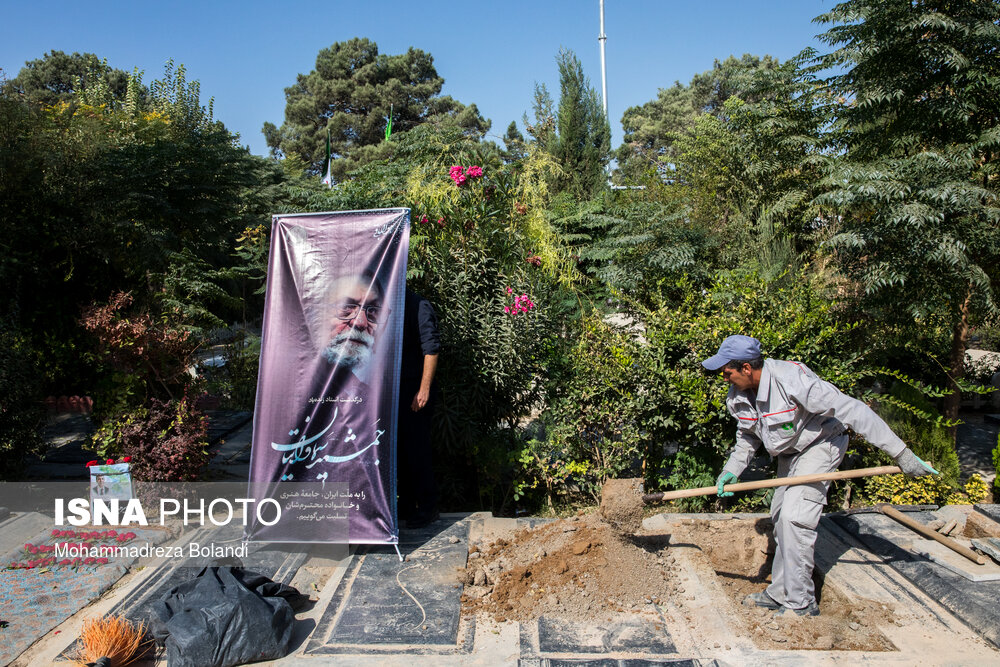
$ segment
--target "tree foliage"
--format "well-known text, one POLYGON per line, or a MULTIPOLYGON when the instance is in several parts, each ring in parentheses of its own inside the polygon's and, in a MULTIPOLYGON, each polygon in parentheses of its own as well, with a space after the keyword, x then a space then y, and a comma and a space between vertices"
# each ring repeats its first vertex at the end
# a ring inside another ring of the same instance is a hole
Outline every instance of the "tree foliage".
POLYGON ((550 409, 546 415, 548 429, 545 437, 526 444, 520 455, 519 493, 536 498, 541 492, 564 500, 596 499, 605 478, 645 475, 647 490, 711 486, 732 443, 736 426, 724 407, 728 385, 704 371, 699 362, 715 352, 721 338, 736 332, 759 337, 768 356, 802 361, 846 392, 858 393, 864 356, 849 340, 850 325, 839 323, 829 301, 823 298, 824 286, 803 271, 785 281, 769 282, 752 271, 741 269, 717 274, 704 288, 697 288, 681 276, 669 291, 685 295, 679 302, 673 295, 647 306, 625 301, 635 319, 624 327, 593 313, 587 316, 573 348, 549 374, 550 409))
MULTIPOLYGON (((942 317, 952 336, 948 373, 952 381, 962 378, 970 319, 997 316, 997 282, 1000 277, 1000 208, 997 196, 998 143, 1000 139, 1000 24, 1000 5, 994 2, 850 0, 818 19, 835 25, 820 37, 836 49, 820 61, 843 71, 826 82, 842 102, 836 122, 840 152, 833 160, 825 183, 829 189, 818 201, 842 213, 842 224, 831 242, 843 269, 859 283, 864 308, 886 323, 923 323, 942 317)), ((956 385, 945 416, 956 417, 960 392, 956 385)))
POLYGON ((125 97, 128 81, 128 72, 107 67, 105 62, 92 53, 74 53, 70 55, 58 50, 52 50, 39 59, 28 61, 15 78, 10 81, 10 85, 28 101, 37 104, 50 106, 62 102, 74 102, 79 91, 89 86, 94 86, 99 80, 118 100, 125 97))
POLYGON ((558 185, 581 198, 594 195, 602 189, 606 180, 605 169, 609 159, 610 145, 610 126, 603 112, 600 98, 583 73, 582 64, 572 51, 562 50, 557 59, 560 81, 560 95, 556 120, 557 136, 548 142, 547 148, 561 165, 564 173, 558 185))
POLYGON ((755 91, 748 90, 748 76, 757 71, 765 72, 778 67, 778 61, 770 56, 761 57, 745 54, 740 58, 731 55, 723 61, 716 60, 711 69, 696 75, 685 85, 677 81, 672 86, 660 89, 657 98, 647 103, 626 109, 622 118, 624 140, 617 152, 619 167, 628 178, 638 178, 646 169, 653 168, 663 173, 671 165, 676 154, 673 143, 692 131, 699 116, 706 113, 718 116, 724 115, 723 105, 730 97, 737 96, 747 102, 755 102, 768 92, 759 89, 755 91))
POLYGON ((325 158, 326 136, 330 131, 334 177, 340 182, 348 172, 374 159, 389 157, 393 143, 385 141, 385 129, 391 112, 393 136, 399 136, 426 122, 456 126, 474 136, 481 136, 489 127, 490 123, 482 118, 474 104, 466 106, 448 96, 439 95, 445 80, 436 71, 430 54, 411 47, 406 53, 396 55, 380 54, 376 43, 364 38, 354 38, 345 42, 337 42, 319 52, 314 70, 307 74, 299 74, 295 84, 285 89, 286 105, 284 122, 279 129, 272 123, 265 123, 263 131, 273 155, 278 157, 297 156, 306 163, 310 173, 319 175, 325 158))

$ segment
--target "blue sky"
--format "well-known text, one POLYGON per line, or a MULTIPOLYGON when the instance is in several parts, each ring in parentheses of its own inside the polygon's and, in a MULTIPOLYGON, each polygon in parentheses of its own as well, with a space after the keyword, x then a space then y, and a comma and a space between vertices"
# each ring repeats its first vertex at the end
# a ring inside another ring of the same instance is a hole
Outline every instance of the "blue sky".
MULTIPOLYGON (((203 103, 215 97, 215 115, 258 155, 268 152, 260 130, 265 120, 281 125, 284 114, 284 88, 294 83, 296 75, 313 70, 317 52, 333 43, 358 36, 374 39, 382 53, 401 53, 411 46, 430 52, 445 83, 443 92, 465 103, 476 103, 482 114, 494 122, 490 133, 500 137, 512 120, 521 127, 521 114, 530 109, 534 82, 544 83, 558 97, 557 53, 562 46, 576 51, 593 86, 600 93, 599 0, 511 0, 503 2, 443 2, 439 1, 325 2, 202 1, 85 3, 79 1, 11 2, 0 12, 0 66, 8 78, 14 77, 26 61, 42 57, 46 51, 93 52, 118 69, 145 71, 144 82, 161 77, 167 59, 186 65, 189 80, 200 80, 203 103)), ((770 54, 784 60, 808 46, 824 49, 813 37, 824 29, 811 19, 838 4, 832 0, 721 0, 697 3, 689 0, 605 0, 609 111, 615 147, 622 141, 621 116, 627 108, 654 99, 659 89, 690 78, 731 54, 770 54)))

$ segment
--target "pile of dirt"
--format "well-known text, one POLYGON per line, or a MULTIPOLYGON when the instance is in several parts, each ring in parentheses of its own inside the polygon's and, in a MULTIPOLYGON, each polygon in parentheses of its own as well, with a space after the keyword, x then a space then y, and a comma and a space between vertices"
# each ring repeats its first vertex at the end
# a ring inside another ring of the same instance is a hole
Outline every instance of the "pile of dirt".
POLYGON ((740 519, 720 520, 690 519, 677 523, 672 530, 672 544, 696 546, 707 559, 734 608, 733 617, 759 649, 779 649, 892 651, 897 649, 876 627, 894 622, 894 611, 885 605, 869 600, 849 600, 831 584, 825 584, 819 576, 814 576, 820 612, 818 617, 775 617, 772 611, 742 604, 743 599, 750 593, 763 590, 770 582, 770 572, 774 551, 770 519, 740 519))
POLYGON ((463 610, 467 613, 485 611, 497 621, 527 621, 544 615, 579 620, 599 619, 605 613, 639 609, 648 604, 666 599, 677 590, 673 575, 674 557, 666 551, 668 536, 635 537, 623 536, 594 513, 550 522, 520 530, 509 538, 502 538, 488 545, 471 547, 464 582, 463 610))

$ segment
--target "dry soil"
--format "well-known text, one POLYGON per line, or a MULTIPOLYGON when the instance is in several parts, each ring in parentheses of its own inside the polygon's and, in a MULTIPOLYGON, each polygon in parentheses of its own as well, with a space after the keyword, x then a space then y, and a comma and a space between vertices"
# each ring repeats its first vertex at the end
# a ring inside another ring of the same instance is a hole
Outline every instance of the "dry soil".
POLYGON ((702 593, 719 597, 734 630, 750 638, 761 649, 794 649, 891 651, 896 649, 876 627, 894 622, 894 609, 869 600, 849 600, 833 586, 817 581, 821 616, 776 618, 771 611, 741 604, 747 594, 767 587, 773 551, 769 519, 712 520, 697 518, 679 520, 666 533, 627 535, 612 527, 597 512, 544 523, 489 543, 471 546, 468 564, 464 574, 463 612, 485 613, 496 621, 527 621, 546 615, 599 624, 620 613, 649 611, 649 604, 685 598, 678 570, 683 559, 703 559, 705 576, 717 578, 702 593))
POLYGON ((896 648, 875 626, 894 622, 894 609, 869 600, 848 600, 834 585, 824 585, 819 575, 814 575, 820 612, 818 617, 775 617, 771 611, 759 607, 742 605, 742 601, 750 593, 764 589, 770 581, 769 575, 774 551, 771 521, 767 519, 708 520, 695 518, 680 521, 672 531, 671 543, 697 549, 707 558, 735 612, 733 616, 738 626, 762 649, 794 649, 892 651, 896 648))
POLYGON ((472 546, 465 577, 465 608, 467 612, 484 611, 498 621, 535 619, 543 615, 582 620, 601 620, 609 613, 636 610, 649 603, 665 599, 674 592, 672 572, 675 560, 666 550, 667 536, 630 537, 621 535, 596 514, 587 514, 542 524, 533 529, 522 529, 509 538, 503 538, 482 547, 472 546))

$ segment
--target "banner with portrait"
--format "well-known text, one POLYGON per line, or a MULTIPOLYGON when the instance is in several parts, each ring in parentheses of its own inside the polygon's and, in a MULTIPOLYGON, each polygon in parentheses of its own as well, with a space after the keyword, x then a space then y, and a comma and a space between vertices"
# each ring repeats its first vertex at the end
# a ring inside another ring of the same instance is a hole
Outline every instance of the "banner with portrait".
POLYGON ((253 434, 249 493, 256 498, 273 498, 282 510, 268 525, 258 521, 247 529, 247 538, 260 541, 398 544, 396 501, 396 424, 406 268, 409 238, 409 209, 277 215, 273 219, 253 434))

